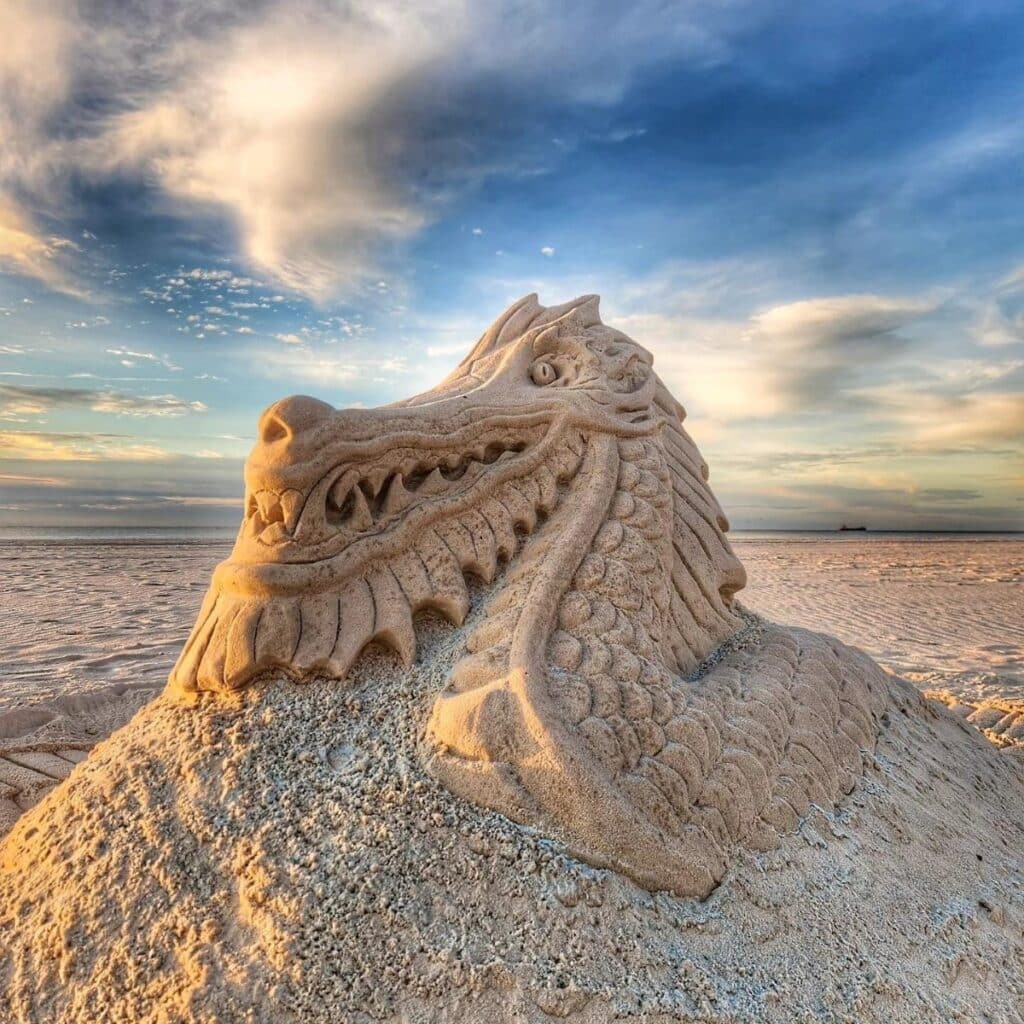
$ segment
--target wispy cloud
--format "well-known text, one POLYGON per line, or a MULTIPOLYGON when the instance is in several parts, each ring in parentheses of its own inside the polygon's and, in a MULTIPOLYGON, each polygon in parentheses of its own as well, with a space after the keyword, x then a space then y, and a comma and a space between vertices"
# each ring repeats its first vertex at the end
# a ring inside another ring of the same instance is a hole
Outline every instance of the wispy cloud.
POLYGON ((937 393, 917 386, 897 383, 866 390, 865 395, 875 403, 877 416, 886 418, 894 422, 906 438, 907 445, 919 451, 928 448, 943 448, 957 444, 984 447, 1006 442, 1015 443, 1024 449, 1024 392, 997 392, 937 393))
POLYGON ((136 396, 121 392, 59 387, 39 387, 8 384, 0 384, 0 419, 19 420, 26 416, 40 416, 54 409, 86 409, 96 412, 139 417, 176 417, 189 413, 206 411, 207 406, 199 401, 190 401, 171 395, 136 396))
POLYGON ((168 356, 134 350, 126 348, 107 348, 106 353, 120 358, 123 365, 132 366, 138 360, 158 364, 171 371, 180 371, 182 367, 173 362, 168 356))
MULTIPOLYGON (((156 445, 129 442, 115 435, 81 433, 20 431, 0 431, 0 459, 10 460, 88 462, 105 461, 139 462, 163 461, 172 457, 168 451, 156 445)), ((47 483, 52 486, 64 486, 64 483, 54 484, 50 478, 31 477, 36 484, 47 483)))
POLYGON ((868 346, 876 351, 884 348, 895 331, 935 309, 935 303, 920 299, 865 294, 827 297, 800 301, 772 307, 754 315, 753 320, 758 335, 778 342, 788 350, 829 349, 849 346, 858 348, 860 356, 868 346))
MULTIPOLYGON (((103 182, 124 174, 157 183, 168 206, 182 215, 226 217, 237 227, 249 263, 302 293, 319 298, 372 281, 374 260, 383 247, 406 240, 434 218, 442 205, 492 174, 543 167, 550 141, 542 134, 478 146, 480 98, 495 89, 545 89, 552 99, 600 107, 617 101, 640 68, 671 56, 699 66, 721 60, 729 51, 728 36, 749 21, 701 0, 665 20, 657 0, 643 0, 627 9, 550 10, 533 2, 471 5, 462 0, 437 0, 417 5, 363 0, 341 6, 318 0, 219 9, 215 17, 205 4, 183 0, 174 6, 175 33, 158 32, 159 10, 126 9, 113 21, 87 2, 77 9, 14 2, 7 39, 23 40, 0 66, 13 101, 0 127, 17 125, 19 143, 0 171, 23 192, 45 204, 78 173, 103 182), (73 134, 51 134, 50 123, 78 101, 78 86, 92 106, 73 134), (588 46, 570 45, 585 36, 588 46)), ((25 257, 34 271, 47 269, 45 259, 25 257)))
POLYGON ((260 375, 279 381, 283 385, 314 384, 318 386, 318 393, 329 395, 324 389, 340 387, 350 390, 358 385, 375 388, 382 384, 394 386, 394 377, 414 373, 408 361, 401 355, 378 353, 366 350, 328 353, 299 345, 284 348, 266 349, 246 356, 260 375))
POLYGON ((27 212, 18 208, 12 200, 6 199, 0 192, 0 268, 39 280, 53 290, 82 298, 87 297, 87 291, 75 280, 69 257, 79 248, 74 242, 60 236, 43 234, 31 220, 27 212))

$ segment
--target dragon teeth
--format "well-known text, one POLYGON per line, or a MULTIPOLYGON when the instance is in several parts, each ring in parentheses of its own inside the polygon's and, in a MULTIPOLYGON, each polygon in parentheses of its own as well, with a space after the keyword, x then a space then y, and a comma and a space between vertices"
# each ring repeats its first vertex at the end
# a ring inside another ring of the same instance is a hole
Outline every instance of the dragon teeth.
POLYGON ((299 490, 289 489, 280 494, 280 504, 283 515, 283 523, 289 533, 293 533, 304 504, 304 496, 299 490))
POLYGON ((328 503, 336 509, 341 509, 351 489, 351 484, 341 477, 332 486, 328 495, 328 503))
MULTIPOLYGON (((413 615, 430 608, 458 625, 465 620, 470 604, 465 574, 492 580, 500 560, 508 560, 520 545, 514 526, 531 527, 537 507, 557 505, 559 492, 553 463, 540 469, 537 481, 508 482, 500 491, 422 532, 412 547, 367 567, 365 574, 339 583, 339 587, 296 599, 279 596, 236 598, 221 594, 208 603, 174 673, 193 687, 212 689, 242 687, 257 674, 276 666, 302 674, 322 673, 335 678, 344 678, 367 644, 377 641, 396 651, 408 666, 416 654, 413 615)), ((377 501, 368 497, 369 485, 350 471, 332 485, 327 503, 342 513, 346 528, 357 530, 373 523, 372 508, 388 510, 415 499, 406 488, 406 475, 395 473, 377 501)), ((287 520, 300 517, 299 493, 290 489, 279 495, 267 490, 252 495, 249 528, 268 544, 287 538, 287 520), (277 512, 280 518, 268 524, 261 517, 277 512)), ((438 467, 425 478, 415 494, 450 490, 438 467)), ((481 634, 470 646, 475 647, 503 636, 501 625, 496 635, 481 634)), ((493 653, 485 650, 471 662, 482 666, 493 653)), ((516 586, 514 567, 508 585, 516 586)))
POLYGON ((363 480, 369 486, 369 494, 376 498, 379 494, 383 484, 390 474, 390 470, 386 467, 382 467, 370 471, 363 480))
POLYGON ((411 500, 411 496, 404 486, 403 475, 399 472, 393 478, 384 500, 383 508, 385 515, 393 515, 401 511, 408 506, 411 500))
POLYGON ((348 523, 353 529, 359 530, 367 528, 373 524, 373 517, 366 496, 360 487, 355 487, 354 492, 354 505, 348 523))
POLYGON ((255 496, 259 513, 265 523, 271 523, 283 520, 283 513, 278 495, 269 491, 259 491, 255 496))
POLYGON ((441 469, 436 466, 424 480, 418 489, 418 493, 426 496, 430 496, 442 493, 447 489, 447 483, 441 473, 441 469))

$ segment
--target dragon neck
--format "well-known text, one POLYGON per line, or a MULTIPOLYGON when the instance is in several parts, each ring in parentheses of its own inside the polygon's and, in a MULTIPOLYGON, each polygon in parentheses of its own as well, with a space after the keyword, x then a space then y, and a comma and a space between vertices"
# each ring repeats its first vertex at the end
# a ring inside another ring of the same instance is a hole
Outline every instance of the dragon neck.
POLYGON ((508 572, 502 588, 467 641, 468 655, 453 670, 450 692, 462 693, 513 679, 521 715, 549 720, 553 702, 562 721, 580 721, 595 679, 617 691, 668 692, 671 674, 688 674, 742 623, 730 604, 737 561, 728 548, 707 485, 682 471, 664 428, 660 433, 625 439, 597 433, 586 440, 581 465, 555 516, 532 538, 508 572))

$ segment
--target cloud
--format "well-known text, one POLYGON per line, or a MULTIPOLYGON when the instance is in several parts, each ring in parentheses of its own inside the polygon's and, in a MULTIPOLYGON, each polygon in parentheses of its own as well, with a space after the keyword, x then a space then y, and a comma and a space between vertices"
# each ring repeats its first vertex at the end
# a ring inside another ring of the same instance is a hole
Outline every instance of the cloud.
POLYGON ((186 281, 199 281, 209 283, 214 283, 233 290, 243 289, 251 287, 262 287, 262 283, 252 278, 240 276, 229 270, 223 269, 214 269, 194 268, 188 271, 181 271, 177 279, 172 280, 172 284, 180 284, 186 281))
POLYGON ((413 373, 412 369, 404 357, 365 350, 342 353, 335 351, 326 356, 308 347, 291 347, 285 348, 274 348, 246 354, 246 359, 264 377, 282 382, 311 383, 319 388, 340 387, 351 389, 356 386, 370 387, 378 391, 380 385, 394 386, 394 377, 413 373))
POLYGON ((576 104, 604 110, 619 100, 642 68, 674 57, 698 68, 727 59, 731 36, 750 30, 757 10, 696 0, 667 20, 660 0, 641 0, 627 7, 570 4, 556 12, 537 0, 475 5, 463 0, 434 0, 412 5, 393 0, 289 0, 240 5, 182 0, 160 5, 130 5, 113 18, 100 0, 62 6, 12 0, 0 16, 9 20, 0 65, 0 134, 9 150, 0 161, 0 186, 51 209, 76 194, 77 182, 130 179, 156 188, 155 206, 218 231, 231 224, 251 266, 306 295, 321 299, 372 282, 376 259, 424 228, 445 205, 493 175, 534 174, 561 157, 539 112, 576 104))
MULTIPOLYGON (((128 443, 116 435, 81 433, 17 431, 0 431, 0 459, 33 461, 90 462, 113 460, 132 462, 149 462, 166 460, 172 455, 162 448, 150 444, 128 443)), ((56 484, 34 476, 34 483, 44 482, 49 486, 66 486, 69 482, 56 484)))
POLYGON ((173 504, 195 507, 218 507, 235 509, 243 506, 243 499, 239 497, 182 496, 170 495, 160 495, 160 500, 173 504))
POLYGON ((916 492, 918 500, 943 502, 952 501, 976 501, 982 497, 982 493, 976 489, 954 488, 926 488, 916 492))
POLYGON ((974 335, 979 344, 988 347, 1002 347, 1024 343, 1024 266, 1018 266, 1001 279, 981 307, 974 329, 974 335))
POLYGON ((555 249, 550 246, 543 246, 540 250, 541 254, 546 257, 552 257, 555 253, 555 249))
POLYGON ((394 91, 422 77, 426 65, 442 58, 453 24, 440 12, 356 9, 348 19, 318 5, 303 3, 298 11, 282 7, 209 43, 193 38, 173 54, 180 61, 169 85, 112 117, 99 135, 80 146, 78 159, 97 176, 130 173, 154 178, 182 211, 199 217, 205 212, 227 216, 236 226, 246 260, 288 286, 316 298, 326 298, 343 287, 354 288, 371 274, 372 254, 377 244, 407 239, 429 220, 410 188, 404 185, 393 163, 413 148, 412 126, 394 106, 394 91))
POLYGON ((907 444, 917 450, 958 445, 985 447, 1004 442, 1024 446, 1024 392, 975 392, 946 394, 933 392, 903 383, 873 388, 869 393, 877 408, 877 415, 888 419, 898 427, 907 444))
POLYGON ((3 522, 29 526, 106 524, 147 526, 236 525, 242 498, 242 458, 211 459, 167 451, 161 447, 130 436, 107 433, 68 432, 0 431, 0 488, 4 497, 3 522))
POLYGON ((171 371, 179 371, 183 368, 176 364, 166 355, 162 356, 152 353, 136 351, 125 348, 107 348, 106 353, 126 359, 133 360, 139 359, 158 364, 171 371))
POLYGON ((93 411, 111 413, 118 415, 139 416, 176 417, 191 412, 204 412, 208 407, 200 401, 188 401, 172 395, 134 396, 112 392, 99 393, 91 407, 93 411))
MULTIPOLYGON (((689 310, 687 301, 673 296, 672 303, 684 306, 681 314, 649 313, 615 317, 613 322, 654 351, 658 370, 667 383, 697 414, 725 422, 772 418, 824 409, 835 411, 837 402, 870 383, 909 346, 899 331, 924 320, 937 309, 933 301, 910 297, 889 297, 869 294, 826 297, 776 305, 762 309, 745 320, 702 317, 689 310)), ((714 287, 699 292, 706 301, 717 303, 714 287)), ((665 282, 657 282, 659 293, 665 282)))
POLYGON ((757 314, 752 318, 757 336, 779 343, 789 350, 826 349, 838 347, 855 347, 863 353, 869 350, 884 350, 896 330, 911 323, 934 310, 935 303, 920 299, 865 294, 828 297, 801 301, 775 306, 757 314))
POLYGON ((276 339, 286 344, 295 345, 299 345, 303 343, 303 338, 298 335, 299 334, 288 332, 290 333, 278 333, 274 335, 276 339))
POLYGON ((0 268, 38 280, 54 290, 78 297, 87 297, 87 292, 74 279, 68 265, 68 256, 79 248, 74 242, 56 235, 43 235, 32 222, 28 214, 0 193, 0 268))
MULTIPOLYGON (((28 474, 0 473, 0 483, 4 483, 9 485, 26 484, 45 487, 67 487, 72 485, 73 481, 68 478, 28 474)), ((5 437, 9 438, 10 434, 0 434, 0 439, 5 437)), ((0 440, 0 447, 4 442, 0 440)))
POLYGON ((171 395, 136 396, 114 391, 55 387, 35 387, 0 383, 0 419, 19 420, 26 416, 41 416, 53 409, 86 409, 96 412, 137 417, 175 417, 194 412, 206 412, 207 406, 199 401, 190 401, 171 395))

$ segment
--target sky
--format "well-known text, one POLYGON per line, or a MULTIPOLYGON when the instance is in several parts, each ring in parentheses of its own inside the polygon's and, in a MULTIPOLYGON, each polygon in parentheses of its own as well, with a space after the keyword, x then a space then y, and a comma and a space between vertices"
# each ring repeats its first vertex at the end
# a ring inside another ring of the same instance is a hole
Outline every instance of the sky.
POLYGON ((0 444, 0 526, 232 526, 241 518, 242 468, 261 409, 289 393, 313 394, 338 406, 385 404, 439 382, 507 304, 534 290, 547 305, 598 291, 604 319, 654 352, 656 369, 688 411, 687 426, 711 466, 713 486, 736 529, 832 529, 844 522, 879 529, 1024 530, 1024 7, 1014 2, 742 2, 479 2, 135 0, 69 3, 0 0, 0 444))

